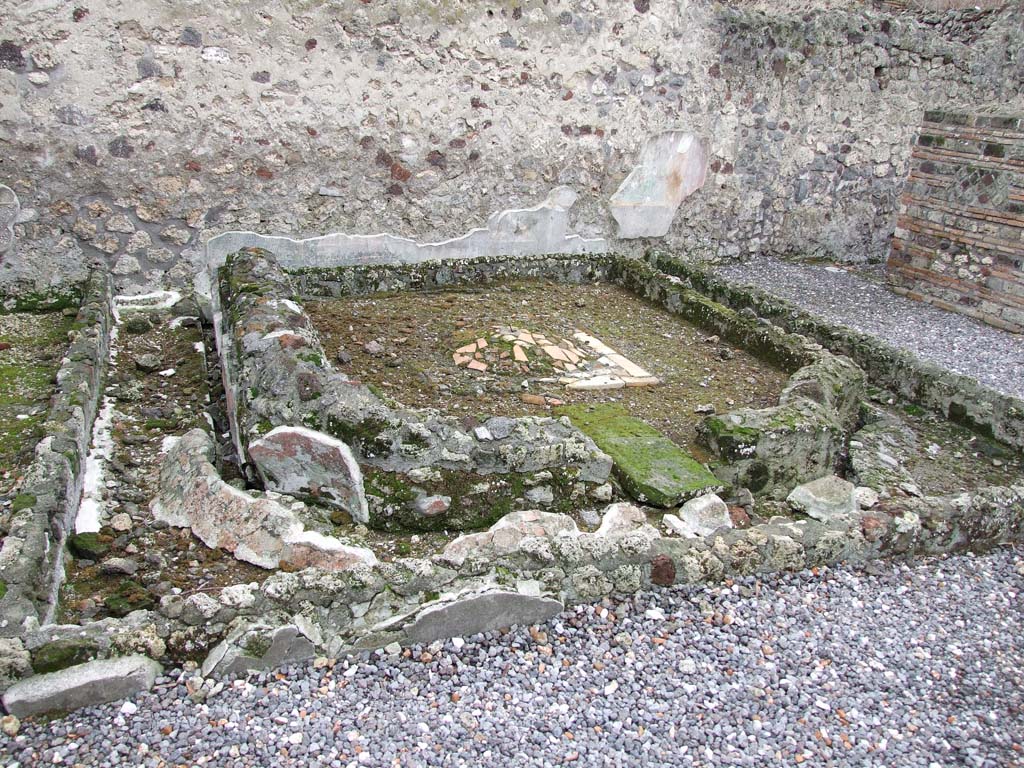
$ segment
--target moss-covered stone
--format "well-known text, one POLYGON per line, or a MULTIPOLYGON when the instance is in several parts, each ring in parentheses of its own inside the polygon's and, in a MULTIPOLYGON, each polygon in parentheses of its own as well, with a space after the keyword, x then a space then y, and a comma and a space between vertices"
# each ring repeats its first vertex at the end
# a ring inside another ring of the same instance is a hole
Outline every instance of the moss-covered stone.
POLYGON ((99 647, 95 640, 88 638, 64 638, 47 643, 35 650, 32 654, 32 668, 37 674, 53 672, 86 662, 96 657, 99 647))
POLYGON ((677 445, 648 424, 632 416, 623 408, 615 403, 596 406, 575 405, 561 407, 555 412, 569 417, 574 426, 586 434, 613 459, 616 474, 626 491, 639 501, 666 508, 703 493, 722 489, 722 484, 714 475, 677 445))
POLYGON ((153 329, 153 325, 145 315, 132 315, 124 322, 123 326, 126 332, 130 334, 139 335, 147 333, 153 329))
POLYGON ((27 312, 38 313, 59 311, 71 308, 77 308, 82 301, 83 291, 81 285, 66 289, 56 289, 40 292, 22 292, 15 295, 0 297, 0 314, 7 314, 27 312))
POLYGON ((155 605, 155 598, 151 592, 137 582, 130 580, 126 580, 121 584, 116 593, 105 598, 104 605, 110 615, 117 617, 122 617, 136 610, 148 610, 155 605))
POLYGON ((68 548, 75 557, 81 559, 98 560, 104 556, 109 550, 109 546, 98 533, 91 533, 85 533, 73 534, 68 539, 68 548))

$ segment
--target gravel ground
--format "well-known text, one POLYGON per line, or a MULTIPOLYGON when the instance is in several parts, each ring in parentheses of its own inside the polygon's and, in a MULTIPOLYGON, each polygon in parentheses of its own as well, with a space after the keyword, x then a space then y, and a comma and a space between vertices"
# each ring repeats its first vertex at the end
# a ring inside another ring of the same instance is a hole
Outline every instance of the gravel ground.
POLYGON ((969 376, 998 391, 1024 399, 1024 336, 1003 331, 963 316, 896 295, 885 288, 882 267, 862 268, 854 271, 819 265, 796 264, 763 257, 744 263, 733 263, 716 268, 717 274, 741 284, 753 285, 774 295, 791 301, 814 314, 872 335, 957 373, 969 376))
POLYGON ((327 660, 217 685, 204 703, 189 699, 190 672, 161 679, 157 689, 130 702, 87 709, 46 724, 25 723, 15 740, 0 743, 0 760, 9 765, 208 765, 223 766, 558 765, 805 766, 1024 766, 1024 550, 1005 549, 986 556, 960 556, 911 564, 873 563, 868 572, 839 568, 717 585, 667 589, 570 609, 546 625, 408 649, 402 657, 383 658, 376 653, 334 663, 327 660))

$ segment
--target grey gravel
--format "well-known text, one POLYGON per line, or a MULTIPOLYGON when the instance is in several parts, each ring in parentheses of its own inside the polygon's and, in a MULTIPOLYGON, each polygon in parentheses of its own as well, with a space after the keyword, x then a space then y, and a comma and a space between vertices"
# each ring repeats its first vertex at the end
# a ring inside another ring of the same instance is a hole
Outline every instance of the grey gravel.
POLYGON ((882 267, 860 267, 852 271, 823 265, 791 263, 761 256, 745 263, 732 263, 716 267, 716 273, 736 283, 750 285, 791 301, 808 311, 830 321, 870 334, 957 373, 968 376, 1004 394, 1024 399, 1024 336, 1003 331, 966 317, 896 295, 885 287, 882 267))
POLYGON ((197 680, 194 672, 171 674, 132 703, 97 706, 48 723, 25 722, 17 738, 0 743, 0 764, 276 766, 505 765, 603 765, 758 766, 775 765, 898 766, 1024 766, 1024 598, 1024 551, 1006 548, 985 556, 966 555, 909 564, 878 561, 865 572, 842 567, 711 586, 677 587, 569 609, 545 625, 404 649, 403 656, 375 653, 223 682, 197 680))

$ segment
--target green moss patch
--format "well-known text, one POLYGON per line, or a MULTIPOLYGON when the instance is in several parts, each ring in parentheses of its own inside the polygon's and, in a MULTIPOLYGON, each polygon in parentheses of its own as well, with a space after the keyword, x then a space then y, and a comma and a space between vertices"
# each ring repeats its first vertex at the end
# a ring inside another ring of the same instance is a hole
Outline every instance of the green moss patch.
POLYGON ((79 664, 86 662, 96 657, 99 649, 97 644, 94 640, 87 638, 69 638, 52 641, 35 650, 32 654, 32 668, 37 673, 46 673, 58 671, 79 664))
POLYGON ((639 501, 666 508, 703 493, 721 489, 722 484, 714 475, 681 448, 648 424, 632 416, 619 404, 603 404, 594 406, 572 405, 557 409, 556 414, 568 416, 574 426, 589 436, 604 451, 612 457, 616 474, 626 491, 639 501))
POLYGON ((131 580, 126 580, 121 584, 116 593, 107 597, 104 601, 104 605, 111 616, 122 617, 133 611, 151 609, 156 603, 154 595, 141 585, 131 580))
POLYGON ((532 504, 526 494, 532 487, 547 486, 551 490, 553 499, 546 511, 568 513, 574 508, 573 490, 576 484, 576 469, 550 469, 542 473, 479 474, 449 469, 438 469, 435 479, 414 481, 408 475, 369 468, 364 470, 365 487, 370 514, 369 526, 374 529, 392 532, 414 531, 418 532, 467 531, 486 528, 508 513, 532 504), (447 510, 425 514, 416 507, 424 499, 435 496, 450 499, 447 510))
POLYGON ((109 546, 98 533, 81 533, 72 535, 68 539, 68 548, 75 557, 81 559, 94 560, 98 560, 104 556, 109 550, 109 546))

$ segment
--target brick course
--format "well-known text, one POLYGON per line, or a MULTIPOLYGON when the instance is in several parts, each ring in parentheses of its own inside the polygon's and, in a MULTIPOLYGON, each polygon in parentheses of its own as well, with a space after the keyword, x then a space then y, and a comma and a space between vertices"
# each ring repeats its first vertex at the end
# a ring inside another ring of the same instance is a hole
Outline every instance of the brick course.
POLYGON ((927 111, 912 150, 910 172, 902 199, 888 264, 889 280, 898 292, 1015 332, 1024 332, 1024 117, 967 114, 959 112, 927 111))

